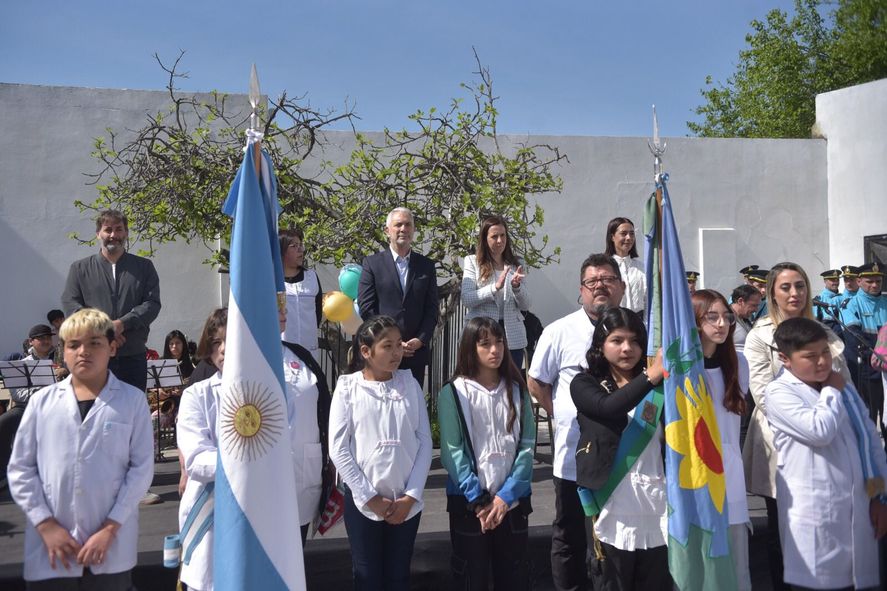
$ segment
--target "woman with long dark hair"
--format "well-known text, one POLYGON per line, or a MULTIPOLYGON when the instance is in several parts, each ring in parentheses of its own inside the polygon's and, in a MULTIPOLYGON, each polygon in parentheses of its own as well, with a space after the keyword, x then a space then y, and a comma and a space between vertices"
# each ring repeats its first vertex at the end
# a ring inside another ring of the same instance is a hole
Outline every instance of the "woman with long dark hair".
POLYGON ((646 304, 646 276, 643 262, 640 258, 637 251, 635 229, 633 222, 627 217, 616 217, 608 222, 605 254, 612 256, 618 265, 622 278, 625 283, 625 291, 620 305, 637 312, 643 320, 646 304))
POLYGON ((522 366, 524 349, 527 344, 527 336, 521 311, 529 310, 530 302, 525 283, 525 274, 521 263, 513 252, 505 219, 497 215, 489 215, 482 221, 475 254, 466 256, 463 263, 463 275, 461 289, 461 299, 467 309, 466 318, 491 317, 503 326, 510 348, 511 356, 518 368, 522 366))
POLYGON ((442 388, 438 398, 438 413, 441 437, 441 461, 447 472, 447 505, 453 554, 452 562, 456 589, 487 589, 490 570, 495 590, 529 589, 529 563, 527 552, 533 453, 536 432, 530 397, 521 374, 508 353, 507 338, 501 326, 489 317, 478 317, 470 319, 462 333, 453 380, 442 388))
POLYGON ((737 354, 733 340, 736 318, 723 295, 713 290, 698 290, 692 294, 692 301, 703 354, 707 382, 714 405, 720 437, 725 476, 731 550, 739 591, 751 590, 751 583, 748 562, 748 533, 750 522, 739 438, 741 417, 746 413, 745 395, 748 390, 749 373, 746 359, 737 354))
POLYGON ((188 341, 184 334, 178 330, 172 330, 166 335, 164 345, 162 356, 163 359, 173 359, 177 360, 178 367, 184 383, 186 385, 194 370, 194 365, 188 350, 188 341))
POLYGON ((664 372, 660 350, 651 366, 645 369, 646 331, 638 315, 627 308, 612 308, 604 312, 597 325, 586 358, 588 369, 574 378, 571 384, 571 394, 577 409, 580 432, 576 455, 578 492, 586 515, 586 528, 590 551, 590 570, 596 570, 595 559, 600 566, 601 588, 609 590, 672 590, 672 581, 668 570, 666 485, 663 458, 664 431, 661 423, 662 403, 653 390, 663 380, 664 372), (642 449, 633 462, 620 449, 642 449), (620 446, 623 437, 632 442, 620 446))

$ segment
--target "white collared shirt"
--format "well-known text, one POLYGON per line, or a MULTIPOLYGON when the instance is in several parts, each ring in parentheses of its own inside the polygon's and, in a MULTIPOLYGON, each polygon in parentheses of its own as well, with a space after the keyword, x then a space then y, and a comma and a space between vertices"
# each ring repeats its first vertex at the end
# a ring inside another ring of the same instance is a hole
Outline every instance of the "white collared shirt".
POLYGON ((332 399, 329 430, 330 457, 345 483, 350 488, 356 506, 364 516, 375 521, 382 521, 366 504, 376 495, 392 500, 407 494, 416 500, 406 519, 412 518, 422 510, 425 482, 430 468, 432 443, 425 399, 421 388, 409 370, 396 370, 392 378, 382 382, 366 380, 360 371, 340 376, 332 399))
POLYGON ((26 514, 24 578, 29 581, 63 577, 81 577, 84 568, 74 562, 67 570, 57 564, 56 570, 51 568, 43 541, 34 526, 53 516, 82 545, 108 518, 121 525, 102 562, 89 568, 96 574, 118 573, 133 568, 137 560, 138 526, 138 505, 153 479, 153 438, 150 414, 144 392, 120 381, 109 371, 107 383, 82 422, 70 376, 64 380, 42 389, 31 397, 17 432, 8 470, 10 490, 14 499, 26 514))
POLYGON ((553 465, 553 473, 555 477, 572 481, 576 481, 576 467, 575 456, 579 435, 577 412, 570 393, 570 385, 574 377, 586 367, 586 354, 590 346, 594 330, 594 324, 581 306, 578 310, 554 322, 545 328, 536 347, 529 372, 529 376, 538 381, 552 385, 552 400, 555 424, 555 441, 553 465))
POLYGON ((409 259, 411 252, 404 256, 399 255, 394 249, 389 246, 390 251, 393 257, 399 277, 402 290, 405 294, 409 270, 409 259))

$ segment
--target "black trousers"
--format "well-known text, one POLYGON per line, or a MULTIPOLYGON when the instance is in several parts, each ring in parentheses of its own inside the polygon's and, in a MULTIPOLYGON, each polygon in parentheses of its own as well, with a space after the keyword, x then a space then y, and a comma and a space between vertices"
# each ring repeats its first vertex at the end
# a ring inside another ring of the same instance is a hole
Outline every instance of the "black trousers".
POLYGON ((454 577, 453 590, 458 591, 488 590, 491 570, 494 591, 522 591, 531 589, 529 562, 527 553, 528 533, 528 514, 519 506, 508 512, 502 523, 492 531, 482 533, 479 520, 473 512, 459 511, 449 513, 450 533, 453 553, 451 565, 454 577))
POLYGON ((24 413, 25 407, 17 405, 0 416, 0 472, 0 478, 6 478, 7 468, 11 453, 16 433, 24 413))
POLYGON ((559 591, 585 591, 589 588, 586 565, 586 556, 587 544, 585 530, 585 516, 578 495, 576 482, 554 477, 555 499, 555 518, 552 524, 551 569, 555 588, 559 591))
POLYGON ((779 532, 779 525, 777 504, 776 500, 768 497, 764 497, 766 506, 767 516, 767 533, 766 540, 769 566, 772 588, 775 591, 788 591, 789 587, 784 581, 784 564, 779 532))
POLYGON ((26 590, 31 591, 128 591, 133 589, 130 570, 117 573, 98 575, 93 574, 89 568, 85 568, 81 577, 66 577, 26 582, 26 590))
POLYGON ((601 579, 596 587, 601 591, 672 591, 673 583, 669 573, 667 545, 651 549, 628 551, 618 549, 611 545, 601 542, 604 556, 601 579))
POLYGON ((133 386, 145 393, 147 385, 147 360, 145 354, 143 354, 122 357, 118 356, 112 357, 109 362, 109 368, 118 380, 133 386))

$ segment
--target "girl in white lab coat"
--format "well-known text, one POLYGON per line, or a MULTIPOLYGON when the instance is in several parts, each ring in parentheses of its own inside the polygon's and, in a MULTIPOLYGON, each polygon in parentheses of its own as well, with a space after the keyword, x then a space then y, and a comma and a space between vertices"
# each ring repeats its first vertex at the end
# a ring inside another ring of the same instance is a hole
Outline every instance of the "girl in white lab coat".
MULTIPOLYGON (((214 375, 185 389, 181 398, 177 427, 177 441, 187 479, 179 510, 179 526, 181 531, 191 513, 195 511, 194 526, 187 531, 199 531, 203 515, 210 505, 203 505, 214 485, 217 462, 217 421, 219 398, 225 354, 225 345, 227 318, 227 308, 221 308, 212 312, 206 322, 198 346, 197 356, 213 364, 218 370, 214 375)), ((213 588, 213 571, 212 554, 213 532, 211 526, 202 537, 185 536, 182 541, 183 561, 180 578, 189 589, 208 591, 213 588)))
POLYGON ((344 519, 351 549, 355 589, 409 590, 410 562, 423 504, 423 492, 431 461, 431 436, 424 394, 409 370, 398 370, 404 351, 400 330, 392 317, 376 316, 364 322, 357 331, 352 352, 352 373, 340 376, 334 393, 330 415, 330 456, 346 486, 346 502, 344 519))
POLYGON ((731 553, 735 569, 738 591, 751 590, 750 573, 748 563, 748 533, 750 526, 743 466, 739 439, 741 418, 746 412, 745 394, 749 386, 749 375, 748 364, 743 356, 737 355, 732 338, 735 328, 736 318, 723 295, 713 290, 698 290, 691 296, 702 347, 707 381, 714 404, 721 441, 727 487, 727 499, 731 553))

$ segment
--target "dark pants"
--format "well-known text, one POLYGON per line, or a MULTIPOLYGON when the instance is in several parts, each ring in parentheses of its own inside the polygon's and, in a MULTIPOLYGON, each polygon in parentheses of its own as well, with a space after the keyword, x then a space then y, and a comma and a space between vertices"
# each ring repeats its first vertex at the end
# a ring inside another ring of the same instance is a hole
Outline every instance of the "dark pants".
POLYGON ((772 589, 775 591, 786 591, 790 588, 784 581, 784 570, 783 557, 780 539, 779 530, 778 510, 776 500, 768 497, 764 497, 766 506, 767 516, 767 532, 766 541, 768 558, 772 589))
POLYGON ((6 478, 6 472, 12 449, 16 433, 26 407, 17 405, 0 416, 0 471, 1 469, 0 478, 6 478))
POLYGON ((145 393, 147 385, 147 360, 145 354, 141 354, 122 357, 116 356, 111 358, 109 364, 109 368, 118 380, 131 385, 145 393))
POLYGON ((426 345, 412 357, 403 357, 399 369, 409 369, 421 388, 424 392, 424 382, 426 366, 428 365, 429 358, 426 345))
POLYGON ((884 395, 883 382, 879 374, 875 379, 868 380, 864 379, 860 380, 859 388, 858 388, 860 396, 868 408, 871 419, 880 430, 882 430, 881 422, 884 405, 884 395))
POLYGON ((452 565, 455 591, 487 590, 489 585, 489 574, 492 569, 493 586, 496 591, 518 591, 531 589, 529 562, 527 553, 528 535, 528 516, 521 506, 510 510, 501 524, 492 531, 481 533, 480 521, 472 511, 449 513, 451 543, 453 548, 452 565))
POLYGON ((131 571, 126 571, 119 573, 104 574, 98 575, 93 574, 89 568, 85 568, 81 577, 71 577, 57 578, 26 582, 26 590, 31 591, 128 591, 133 588, 131 578, 131 571))
POLYGON ((511 349, 509 351, 513 361, 518 370, 522 370, 522 366, 524 355, 524 349, 511 349))
POLYGON ((628 551, 618 549, 611 545, 604 543, 600 543, 605 557, 602 563, 602 572, 600 584, 598 588, 602 591, 640 591, 654 590, 670 591, 674 588, 669 572, 667 545, 651 549, 628 551))
POLYGON ((586 568, 586 554, 587 546, 585 530, 585 516, 581 506, 575 482, 554 477, 555 499, 555 517, 552 527, 551 560, 552 575, 555 587, 560 591, 585 591, 588 587, 586 568))
POLYGON ((304 553, 304 548, 306 543, 307 535, 309 529, 311 524, 309 523, 300 526, 301 543, 302 543, 303 551, 304 553))
POLYGON ((382 521, 374 521, 361 514, 355 505, 351 491, 346 489, 344 520, 351 551, 354 586, 355 591, 409 591, 410 565, 414 544, 420 520, 421 513, 399 525, 392 525, 382 521))

